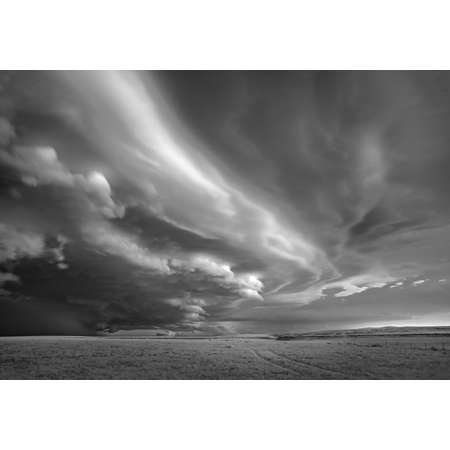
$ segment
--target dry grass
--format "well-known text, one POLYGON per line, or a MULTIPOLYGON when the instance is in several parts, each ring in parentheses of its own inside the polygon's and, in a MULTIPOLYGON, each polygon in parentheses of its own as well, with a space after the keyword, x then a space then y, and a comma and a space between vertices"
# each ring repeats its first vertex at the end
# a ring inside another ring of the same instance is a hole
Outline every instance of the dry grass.
POLYGON ((242 338, 186 339, 149 338, 143 339, 123 339, 70 337, 0 338, 0 378, 5 379, 325 379, 450 379, 450 337, 401 336, 366 337, 307 339, 288 341, 242 338))

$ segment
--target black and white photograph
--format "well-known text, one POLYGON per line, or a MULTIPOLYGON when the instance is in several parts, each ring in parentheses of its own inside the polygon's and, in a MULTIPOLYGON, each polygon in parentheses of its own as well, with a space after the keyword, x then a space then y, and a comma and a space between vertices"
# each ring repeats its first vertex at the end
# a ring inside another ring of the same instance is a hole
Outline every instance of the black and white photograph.
POLYGON ((450 379, 450 72, 380 71, 22 71, 1 73, 0 162, 1 169, 0 278, 0 378, 41 379, 450 379))
POLYGON ((424 2, 333 0, 190 0, 65 0, 17 0, 1 4, 0 110, 0 446, 6 450, 175 449, 189 450, 394 449, 416 450, 446 448, 450 395, 450 95, 449 8, 443 0, 424 2))

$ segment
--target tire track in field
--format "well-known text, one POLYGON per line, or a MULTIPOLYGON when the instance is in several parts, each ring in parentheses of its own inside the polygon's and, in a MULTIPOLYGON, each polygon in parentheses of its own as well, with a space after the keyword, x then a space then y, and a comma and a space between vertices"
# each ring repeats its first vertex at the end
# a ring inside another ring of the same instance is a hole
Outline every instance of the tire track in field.
POLYGON ((314 364, 301 361, 278 353, 273 351, 271 351, 274 355, 282 359, 295 364, 296 365, 308 367, 314 370, 320 371, 321 372, 326 373, 334 378, 338 375, 342 380, 342 378, 349 379, 354 378, 347 373, 340 371, 332 369, 322 367, 314 364))
POLYGON ((254 349, 250 348, 247 349, 258 359, 273 366, 288 372, 296 376, 297 377, 304 375, 304 374, 293 369, 292 368, 281 365, 276 362, 273 361, 273 356, 277 357, 270 351, 258 351, 254 349), (270 354, 267 356, 268 352, 270 354))
POLYGON ((259 350, 250 349, 257 358, 296 375, 305 378, 305 376, 312 375, 319 378, 336 379, 350 379, 353 377, 346 373, 337 370, 329 369, 309 363, 299 361, 295 359, 284 356, 271 350, 259 350))
POLYGON ((278 354, 271 350, 257 350, 251 349, 252 353, 257 357, 265 362, 289 372, 299 377, 307 379, 311 377, 334 379, 339 378, 350 378, 347 374, 327 369, 308 363, 304 363, 278 354))

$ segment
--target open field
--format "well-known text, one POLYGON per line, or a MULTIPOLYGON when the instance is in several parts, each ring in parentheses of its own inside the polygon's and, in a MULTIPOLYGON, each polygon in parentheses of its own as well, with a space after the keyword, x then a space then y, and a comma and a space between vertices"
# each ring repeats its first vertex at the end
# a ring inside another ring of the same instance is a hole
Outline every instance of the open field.
POLYGON ((0 379, 7 379, 450 379, 450 337, 446 335, 378 335, 374 336, 307 337, 290 340, 278 340, 266 338, 219 337, 211 338, 135 338, 91 337, 0 337, 0 379))

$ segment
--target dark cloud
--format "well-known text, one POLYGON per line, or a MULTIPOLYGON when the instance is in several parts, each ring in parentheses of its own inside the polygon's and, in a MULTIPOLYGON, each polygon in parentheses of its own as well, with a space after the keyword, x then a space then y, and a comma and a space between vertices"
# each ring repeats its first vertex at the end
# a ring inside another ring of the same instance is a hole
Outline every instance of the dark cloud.
POLYGON ((91 333, 104 329, 154 328, 206 332, 268 332, 406 321, 443 322, 450 313, 446 298, 449 269, 449 155, 450 77, 448 73, 382 72, 19 72, 2 74, 0 110, 0 333, 91 333))

